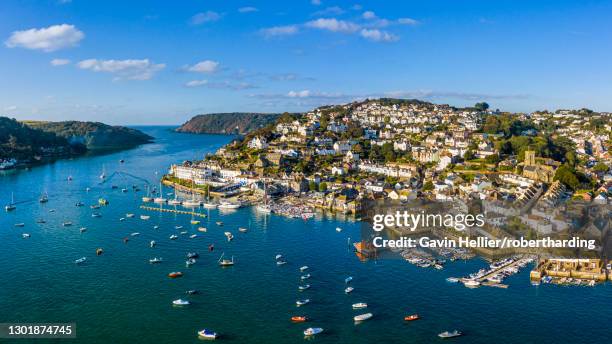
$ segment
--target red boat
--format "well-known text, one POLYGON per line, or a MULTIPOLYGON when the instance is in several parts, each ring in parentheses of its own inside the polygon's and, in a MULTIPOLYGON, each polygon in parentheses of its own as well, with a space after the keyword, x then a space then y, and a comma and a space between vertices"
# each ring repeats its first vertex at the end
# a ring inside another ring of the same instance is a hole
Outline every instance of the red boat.
POLYGON ((420 319, 418 318, 420 317, 416 314, 414 314, 412 315, 407 316, 403 319, 406 321, 412 321, 420 319))
POLYGON ((183 273, 181 272, 172 272, 168 274, 168 277, 171 278, 175 278, 182 277, 183 275, 183 273))
POLYGON ((291 321, 294 322, 305 322, 307 321, 307 317, 305 316, 293 316, 292 318, 291 316, 291 321))

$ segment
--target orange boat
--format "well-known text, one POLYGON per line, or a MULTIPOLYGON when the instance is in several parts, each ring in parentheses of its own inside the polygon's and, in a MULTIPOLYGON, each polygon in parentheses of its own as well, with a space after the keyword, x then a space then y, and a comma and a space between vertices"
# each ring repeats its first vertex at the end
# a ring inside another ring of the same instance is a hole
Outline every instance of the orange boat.
POLYGON ((183 275, 183 273, 181 272, 172 272, 168 274, 168 277, 171 278, 175 278, 182 277, 183 275))
POLYGON ((292 318, 291 316, 291 321, 294 322, 305 322, 307 321, 307 317, 305 316, 293 316, 292 318))
POLYGON ((420 319, 418 318, 420 317, 416 314, 414 314, 412 315, 407 316, 403 319, 406 321, 412 321, 420 319))

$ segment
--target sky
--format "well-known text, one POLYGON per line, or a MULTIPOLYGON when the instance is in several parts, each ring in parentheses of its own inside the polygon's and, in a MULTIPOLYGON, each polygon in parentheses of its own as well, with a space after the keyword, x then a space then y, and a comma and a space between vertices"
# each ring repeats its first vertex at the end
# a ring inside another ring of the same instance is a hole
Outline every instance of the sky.
POLYGON ((306 111, 317 106, 378 97, 416 98, 432 102, 463 106, 483 101, 504 111, 527 112, 536 110, 585 107, 599 111, 612 111, 612 1, 520 0, 402 0, 394 1, 372 0, 337 1, 327 0, 253 1, 227 0, 138 1, 56 0, 1 0, 0 5, 0 114, 22 120, 88 120, 116 124, 180 124, 196 114, 218 112, 291 112, 306 111))

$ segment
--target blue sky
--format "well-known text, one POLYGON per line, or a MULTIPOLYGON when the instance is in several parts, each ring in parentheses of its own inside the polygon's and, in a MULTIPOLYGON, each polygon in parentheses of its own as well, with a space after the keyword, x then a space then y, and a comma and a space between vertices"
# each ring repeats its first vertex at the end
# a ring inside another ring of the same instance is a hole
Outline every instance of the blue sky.
POLYGON ((601 111, 612 111, 612 25, 612 1, 502 1, 438 0, 408 1, 368 1, 294 0, 290 1, 186 0, 182 1, 2 0, 0 6, 0 114, 21 119, 63 120, 68 119, 93 120, 116 124, 179 124, 197 113, 243 111, 274 112, 307 110, 322 104, 346 102, 367 97, 393 96, 415 98, 461 106, 484 100, 496 108, 511 111, 587 107, 601 111))

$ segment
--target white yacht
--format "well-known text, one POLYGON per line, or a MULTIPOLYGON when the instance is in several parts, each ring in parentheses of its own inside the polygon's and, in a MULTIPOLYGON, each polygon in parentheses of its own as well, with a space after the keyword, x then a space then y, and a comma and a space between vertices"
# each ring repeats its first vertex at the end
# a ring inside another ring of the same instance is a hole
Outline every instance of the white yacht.
POLYGON ((305 330, 303 332, 305 336, 311 336, 322 333, 323 332, 323 328, 309 328, 305 330))
POLYGON ((371 313, 366 313, 364 314, 358 315, 354 317, 354 321, 358 322, 360 321, 364 321, 369 319, 372 318, 373 314, 371 313))

